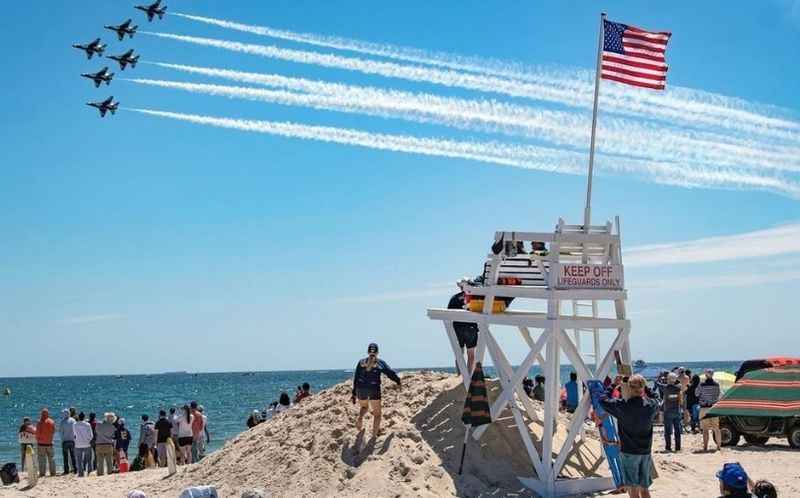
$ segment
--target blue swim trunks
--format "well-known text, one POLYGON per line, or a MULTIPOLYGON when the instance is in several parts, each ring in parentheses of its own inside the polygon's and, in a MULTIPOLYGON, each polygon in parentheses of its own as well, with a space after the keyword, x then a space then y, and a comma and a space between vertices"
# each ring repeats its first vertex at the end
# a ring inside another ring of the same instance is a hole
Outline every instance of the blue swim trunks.
POLYGON ((622 480, 624 485, 631 486, 636 486, 645 488, 649 488, 652 483, 652 459, 650 454, 641 455, 625 453, 620 453, 620 460, 622 471, 622 480))

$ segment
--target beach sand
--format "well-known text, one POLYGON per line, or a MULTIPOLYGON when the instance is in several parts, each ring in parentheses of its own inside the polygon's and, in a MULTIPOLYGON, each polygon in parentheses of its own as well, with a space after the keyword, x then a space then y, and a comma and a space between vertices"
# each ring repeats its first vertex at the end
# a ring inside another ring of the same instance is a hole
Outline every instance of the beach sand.
MULTIPOLYGON (((234 438, 198 464, 182 467, 171 477, 162 469, 100 477, 77 478, 73 476, 40 479, 36 488, 25 490, 25 479, 18 485, 0 488, 0 497, 125 497, 131 489, 140 489, 150 497, 176 497, 189 485, 215 485, 221 497, 239 497, 245 491, 260 489, 278 496, 307 496, 432 497, 436 496, 519 497, 535 496, 518 483, 516 476, 533 474, 515 427, 508 423, 509 413, 494 423, 479 442, 470 441, 463 476, 456 475, 464 431, 460 418, 464 395, 456 376, 434 372, 404 373, 402 392, 390 385, 384 388, 384 432, 375 440, 370 439, 371 418, 365 419, 366 435, 359 436, 352 425, 358 409, 349 403, 349 383, 343 383, 313 396, 298 406, 234 438)), ((800 452, 792 451, 784 441, 774 439, 765 447, 738 446, 715 453, 695 453, 703 446, 700 436, 686 435, 682 453, 663 455, 663 432, 658 427, 653 449, 660 476, 651 488, 654 498, 694 497, 705 498, 719 495, 715 473, 724 462, 739 461, 754 479, 765 478, 776 484, 780 497, 800 496, 800 476, 795 468, 800 452)), ((600 447, 595 431, 588 427, 585 441, 565 466, 566 475, 608 474, 605 463, 593 464, 600 447)), ((566 415, 559 415, 559 435, 565 431, 566 415)), ((529 421, 533 435, 541 434, 541 425, 529 421)))

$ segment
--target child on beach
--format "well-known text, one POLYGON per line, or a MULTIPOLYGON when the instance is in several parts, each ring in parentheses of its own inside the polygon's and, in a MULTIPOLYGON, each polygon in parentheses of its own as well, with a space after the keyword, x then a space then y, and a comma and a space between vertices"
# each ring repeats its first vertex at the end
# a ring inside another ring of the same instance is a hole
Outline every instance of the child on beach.
POLYGON ((354 405, 357 398, 360 405, 359 414, 355 426, 360 433, 363 429, 363 418, 369 409, 373 416, 373 424, 372 437, 375 438, 380 434, 381 414, 381 374, 386 375, 400 387, 401 381, 397 374, 382 360, 378 359, 378 344, 370 343, 367 350, 368 356, 357 363, 355 370, 351 400, 354 405))

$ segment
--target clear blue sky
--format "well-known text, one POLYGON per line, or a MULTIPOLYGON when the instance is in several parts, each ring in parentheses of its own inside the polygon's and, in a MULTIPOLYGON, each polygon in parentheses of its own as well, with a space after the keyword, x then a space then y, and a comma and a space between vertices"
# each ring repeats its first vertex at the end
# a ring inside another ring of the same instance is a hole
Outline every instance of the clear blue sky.
MULTIPOLYGON (((69 46, 101 36, 113 54, 135 47, 146 60, 226 68, 479 99, 522 100, 255 57, 140 35, 121 44, 100 26, 132 17, 143 29, 332 53, 171 17, 149 24, 125 2, 15 2, 3 8, 7 19, 0 38, 3 48, 0 209, 0 339, 0 376, 139 372, 349 368, 371 340, 379 342, 387 362, 398 367, 448 365, 453 362, 440 324, 426 320, 426 307, 443 307, 458 276, 477 273, 495 229, 549 230, 560 216, 580 222, 585 178, 512 168, 472 161, 397 153, 207 127, 125 112, 102 121, 84 102, 113 94, 125 106, 240 118, 299 122, 422 136, 487 139, 498 137, 434 125, 191 94, 116 81, 98 91, 77 74, 103 67, 69 46)), ((611 19, 648 28, 671 30, 669 85, 692 88, 779 107, 775 112, 798 122, 800 11, 797 2, 711 2, 659 5, 636 2, 558 2, 546 7, 540 2, 407 2, 366 6, 365 2, 217 2, 167 1, 171 10, 284 29, 567 69, 594 69, 599 9, 606 7, 611 19)), ((628 268, 633 355, 653 361, 743 359, 754 355, 800 353, 794 298, 800 290, 794 249, 772 257, 628 268), (729 277, 770 276, 746 285, 729 277)), ((621 215, 625 247, 739 234, 799 221, 799 200, 767 191, 672 187, 625 175, 599 175, 595 184, 594 221, 621 215)), ((142 64, 123 76, 200 82, 204 79, 142 64)))

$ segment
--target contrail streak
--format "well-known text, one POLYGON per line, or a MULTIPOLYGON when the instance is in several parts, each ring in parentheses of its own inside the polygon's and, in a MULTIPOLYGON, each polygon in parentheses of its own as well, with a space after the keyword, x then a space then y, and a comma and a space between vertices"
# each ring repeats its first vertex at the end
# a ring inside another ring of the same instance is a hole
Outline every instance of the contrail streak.
MULTIPOLYGON (((211 126, 296 138, 308 139, 385 150, 435 156, 466 159, 521 168, 567 174, 583 174, 585 170, 585 154, 537 146, 494 142, 461 141, 367 132, 351 129, 283 122, 244 120, 143 109, 128 109, 140 113, 211 126)), ((666 162, 642 161, 620 156, 598 155, 598 167, 602 170, 637 175, 659 183, 689 187, 711 187, 768 190, 796 198, 800 198, 800 185, 781 178, 762 176, 719 168, 685 168, 666 162)))
MULTIPOLYGON (((262 26, 251 25, 207 17, 176 13, 179 17, 242 32, 367 55, 461 71, 531 83, 542 84, 569 90, 580 96, 581 105, 586 106, 591 103, 593 87, 592 78, 586 71, 563 69, 551 70, 527 67, 518 63, 424 50, 388 44, 380 44, 339 37, 308 33, 301 33, 262 26)), ((774 116, 782 110, 770 106, 758 105, 739 99, 683 87, 673 87, 665 92, 635 91, 610 84, 603 87, 603 99, 612 101, 610 105, 620 108, 611 110, 647 113, 663 119, 675 119, 688 112, 701 114, 693 117, 682 116, 684 120, 736 129, 745 126, 748 132, 761 132, 778 138, 797 139, 800 128, 800 121, 774 116)))
MULTIPOLYGON (((433 123, 468 130, 503 133, 514 136, 524 136, 581 149, 588 145, 588 131, 585 125, 587 117, 571 112, 538 110, 534 108, 492 101, 463 99, 326 82, 268 74, 263 74, 162 63, 151 63, 160 67, 289 90, 293 92, 277 92, 250 88, 148 80, 132 80, 139 83, 218 95, 353 113, 360 113, 387 118, 398 118, 420 123, 433 123)), ((609 119, 601 126, 598 150, 612 154, 703 163, 718 166, 800 171, 800 150, 775 150, 742 140, 727 144, 724 136, 687 136, 674 130, 651 127, 618 119, 609 119)))

